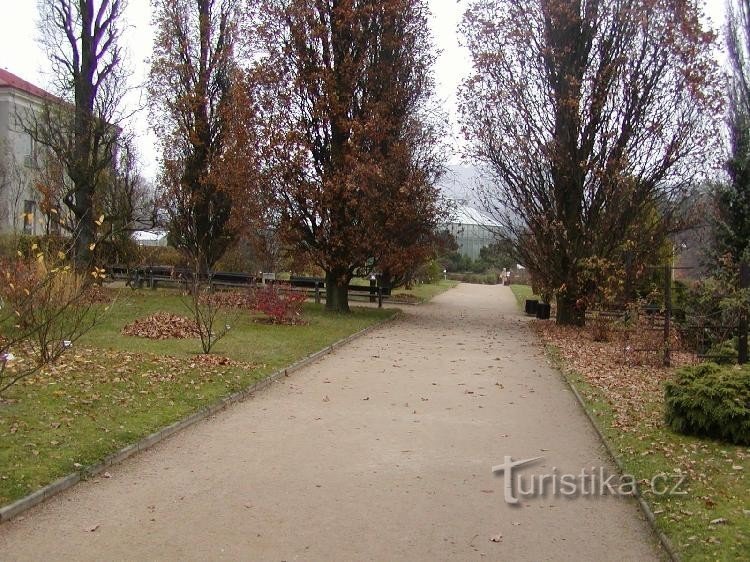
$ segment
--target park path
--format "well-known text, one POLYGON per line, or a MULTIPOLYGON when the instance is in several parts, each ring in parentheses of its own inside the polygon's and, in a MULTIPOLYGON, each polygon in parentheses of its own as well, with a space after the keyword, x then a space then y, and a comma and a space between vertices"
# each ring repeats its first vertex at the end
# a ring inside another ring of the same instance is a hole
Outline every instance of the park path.
POLYGON ((501 464, 506 454, 516 458, 545 457, 527 473, 580 472, 581 468, 608 464, 599 440, 558 373, 550 368, 507 287, 459 286, 424 306, 408 308, 402 318, 373 332, 252 398, 109 470, 111 477, 86 482, 0 527, 0 560, 25 560, 437 560, 658 560, 658 549, 633 500, 613 498, 528 498, 513 508, 503 501, 503 479, 491 474, 491 466, 501 464))

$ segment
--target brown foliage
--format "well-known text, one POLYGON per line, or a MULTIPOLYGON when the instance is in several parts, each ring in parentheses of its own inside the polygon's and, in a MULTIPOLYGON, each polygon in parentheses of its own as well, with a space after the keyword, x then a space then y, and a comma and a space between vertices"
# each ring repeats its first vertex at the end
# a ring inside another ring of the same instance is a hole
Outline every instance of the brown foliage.
POLYGON ((256 109, 248 74, 239 68, 236 61, 240 17, 238 2, 231 0, 158 0, 154 5, 157 36, 148 89, 157 130, 161 134, 164 165, 160 179, 162 195, 161 202, 168 215, 171 242, 204 272, 211 268, 243 231, 252 226, 262 204, 256 191, 257 145, 254 113, 256 109))
POLYGON ((680 201, 699 170, 716 155, 713 121, 720 104, 719 79, 713 54, 714 35, 703 30, 695 3, 666 0, 636 0, 628 3, 612 0, 474 0, 465 15, 464 30, 476 70, 463 86, 461 108, 471 156, 488 170, 493 181, 484 193, 486 204, 506 226, 520 259, 544 293, 557 295, 558 322, 583 323, 586 301, 579 270, 586 258, 614 259, 628 242, 644 247, 671 228, 680 201))
POLYGON ((426 3, 421 0, 370 0, 360 1, 264 0, 260 41, 268 54, 260 71, 265 80, 260 104, 268 110, 265 137, 269 146, 269 179, 278 203, 281 236, 327 273, 327 307, 341 311, 349 310, 346 287, 356 271, 365 271, 382 262, 384 267, 400 268, 403 263, 422 259, 439 217, 438 194, 434 184, 443 167, 439 152, 440 128, 429 109, 433 86, 431 68, 434 58, 429 35, 426 3))

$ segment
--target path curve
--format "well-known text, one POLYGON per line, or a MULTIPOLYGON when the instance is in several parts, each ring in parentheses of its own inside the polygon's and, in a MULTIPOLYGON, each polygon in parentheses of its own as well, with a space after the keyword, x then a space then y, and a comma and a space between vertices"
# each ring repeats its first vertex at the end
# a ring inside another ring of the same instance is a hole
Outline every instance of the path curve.
POLYGON ((402 318, 375 331, 254 397, 109 470, 110 476, 83 483, 0 528, 0 557, 4 560, 448 560, 651 560, 660 558, 654 539, 633 500, 617 498, 527 498, 514 508, 503 502, 503 479, 491 474, 491 467, 502 463, 506 454, 516 458, 545 457, 527 473, 578 473, 582 468, 609 465, 598 438, 558 373, 550 368, 507 287, 461 285, 424 306, 407 308, 402 318))

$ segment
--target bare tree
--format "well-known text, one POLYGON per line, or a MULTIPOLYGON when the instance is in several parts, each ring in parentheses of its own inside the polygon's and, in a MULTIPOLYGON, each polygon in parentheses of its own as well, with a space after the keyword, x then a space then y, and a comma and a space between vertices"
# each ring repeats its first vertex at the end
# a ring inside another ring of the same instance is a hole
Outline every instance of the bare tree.
POLYGON ((581 275, 587 260, 614 258, 634 234, 645 239, 656 236, 654 231, 641 232, 635 227, 655 208, 660 219, 648 223, 664 230, 686 189, 717 155, 711 151, 716 134, 711 121, 720 106, 720 84, 713 55, 714 35, 704 30, 696 3, 689 0, 499 0, 474 0, 466 13, 463 28, 474 63, 474 74, 463 84, 461 106, 464 131, 470 140, 469 153, 490 175, 496 186, 484 193, 487 208, 503 221, 520 260, 546 293, 556 295, 558 323, 584 323, 588 289, 581 275))
POLYGON ((53 88, 57 98, 46 99, 40 110, 31 110, 19 116, 24 128, 36 142, 50 150, 61 164, 69 181, 65 185, 61 199, 74 218, 74 254, 77 266, 85 270, 92 262, 92 251, 97 240, 98 218, 95 202, 97 196, 111 179, 116 149, 121 132, 119 111, 125 88, 126 75, 123 64, 123 52, 120 44, 121 22, 126 0, 38 0, 41 41, 51 62, 53 88))

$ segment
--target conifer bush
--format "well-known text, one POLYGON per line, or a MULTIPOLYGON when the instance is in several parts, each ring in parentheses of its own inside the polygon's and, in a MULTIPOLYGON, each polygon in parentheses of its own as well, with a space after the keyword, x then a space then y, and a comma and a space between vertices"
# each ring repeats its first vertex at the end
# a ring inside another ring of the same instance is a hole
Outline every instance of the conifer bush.
POLYGON ((716 438, 740 445, 750 445, 750 367, 721 366, 714 363, 707 363, 681 369, 674 380, 666 384, 666 422, 674 431, 685 434, 716 438))

